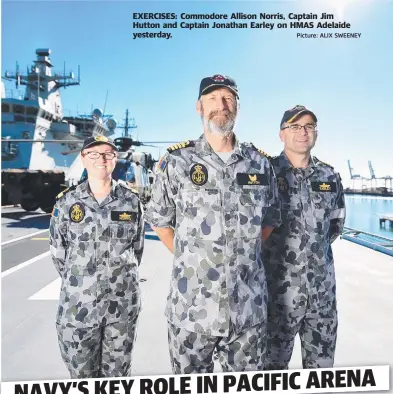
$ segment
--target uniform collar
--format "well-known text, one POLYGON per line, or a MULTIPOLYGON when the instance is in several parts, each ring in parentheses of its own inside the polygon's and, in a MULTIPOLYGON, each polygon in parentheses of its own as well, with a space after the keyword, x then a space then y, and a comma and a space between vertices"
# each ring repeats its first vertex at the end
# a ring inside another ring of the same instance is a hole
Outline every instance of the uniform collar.
MULTIPOLYGON (((195 144, 196 149, 196 153, 201 156, 216 154, 207 140, 205 136, 205 134, 202 134, 195 144)), ((238 139, 237 139, 236 135, 234 135, 235 141, 234 147, 233 154, 239 156, 243 158, 246 158, 246 151, 245 147, 240 144, 238 139)))
MULTIPOLYGON (((284 151, 282 151, 278 158, 279 158, 280 166, 282 168, 288 169, 292 169, 294 168, 290 161, 286 155, 284 151)), ((310 156, 310 160, 309 165, 307 168, 315 168, 317 165, 315 158, 312 156, 310 156)))
MULTIPOLYGON (((286 155, 284 151, 282 151, 279 157, 279 164, 280 168, 284 169, 285 171, 290 170, 295 173, 297 169, 293 167, 293 166, 286 155)), ((312 155, 311 157, 310 155, 310 161, 308 167, 304 169, 304 172, 306 176, 310 176, 314 171, 317 165, 315 160, 312 155)))
MULTIPOLYGON (((117 198, 122 196, 123 194, 122 188, 121 188, 119 184, 116 180, 112 179, 111 185, 111 189, 110 193, 105 199, 102 203, 106 202, 104 203, 110 202, 117 198)), ((78 186, 79 196, 81 198, 92 198, 92 193, 89 184, 88 180, 85 181, 78 186)))

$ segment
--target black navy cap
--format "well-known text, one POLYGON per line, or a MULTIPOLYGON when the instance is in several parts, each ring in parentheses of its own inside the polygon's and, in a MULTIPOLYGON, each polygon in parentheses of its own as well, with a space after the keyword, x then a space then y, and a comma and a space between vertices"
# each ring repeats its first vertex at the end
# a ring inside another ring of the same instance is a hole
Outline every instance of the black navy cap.
POLYGON ((119 150, 112 140, 107 137, 103 136, 93 136, 86 139, 83 144, 82 151, 87 148, 91 147, 95 145, 104 144, 106 144, 112 147, 117 151, 119 150))
POLYGON ((284 114, 280 124, 280 128, 285 122, 290 123, 291 123, 295 120, 301 115, 303 115, 308 114, 312 116, 315 123, 317 122, 317 118, 315 114, 304 106, 300 105, 297 105, 291 109, 287 110, 284 114))
POLYGON ((236 83, 232 78, 218 74, 217 74, 210 77, 206 77, 201 80, 198 99, 200 99, 201 95, 206 94, 218 88, 225 87, 229 89, 234 92, 237 98, 239 98, 238 91, 236 83))

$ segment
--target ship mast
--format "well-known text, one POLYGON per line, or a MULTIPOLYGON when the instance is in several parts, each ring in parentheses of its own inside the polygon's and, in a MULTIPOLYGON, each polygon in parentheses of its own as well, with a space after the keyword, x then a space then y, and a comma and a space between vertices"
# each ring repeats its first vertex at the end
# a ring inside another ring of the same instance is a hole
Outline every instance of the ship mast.
POLYGON ((125 121, 124 125, 122 126, 118 126, 118 128, 124 129, 123 137, 129 137, 129 129, 133 129, 137 128, 137 125, 135 123, 135 119, 133 118, 129 119, 129 111, 130 110, 126 109, 125 114, 126 116, 124 121, 125 121))

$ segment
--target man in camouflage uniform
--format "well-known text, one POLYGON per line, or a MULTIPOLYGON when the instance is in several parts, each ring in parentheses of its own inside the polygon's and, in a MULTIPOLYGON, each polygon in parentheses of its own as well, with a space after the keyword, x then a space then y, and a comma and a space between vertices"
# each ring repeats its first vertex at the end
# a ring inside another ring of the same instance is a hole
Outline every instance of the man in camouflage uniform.
POLYGON ((266 309, 267 295, 264 269, 261 258, 262 231, 265 238, 280 221, 276 180, 268 159, 251 144, 238 142, 233 132, 238 108, 238 92, 235 82, 227 77, 216 75, 201 80, 197 109, 204 126, 204 133, 198 140, 177 144, 169 149, 159 163, 153 187, 152 198, 146 213, 146 218, 163 242, 174 255, 174 263, 166 311, 170 357, 174 373, 211 373, 214 367, 213 352, 216 351, 224 371, 262 370, 266 337, 266 309))
POLYGON ((57 316, 57 330, 61 354, 72 378, 83 378, 127 376, 131 368, 131 355, 136 334, 137 321, 140 310, 140 293, 137 270, 141 260, 144 242, 144 229, 143 212, 137 194, 124 183, 115 181, 110 177, 117 160, 117 148, 109 138, 101 136, 88 138, 84 143, 81 154, 83 163, 88 172, 88 180, 60 194, 53 211, 50 226, 50 248, 54 264, 62 280, 59 306, 57 316))
POLYGON ((302 106, 297 106, 285 112, 281 122, 280 138, 284 143, 284 152, 271 160, 276 173, 281 204, 282 225, 275 229, 263 247, 263 259, 267 273, 269 298, 268 319, 267 369, 287 369, 292 354, 295 336, 299 333, 301 343, 303 368, 333 367, 337 328, 336 292, 335 275, 331 244, 339 235, 343 228, 345 217, 345 207, 343 189, 339 174, 329 165, 310 155, 317 137, 317 119, 314 113, 302 106))

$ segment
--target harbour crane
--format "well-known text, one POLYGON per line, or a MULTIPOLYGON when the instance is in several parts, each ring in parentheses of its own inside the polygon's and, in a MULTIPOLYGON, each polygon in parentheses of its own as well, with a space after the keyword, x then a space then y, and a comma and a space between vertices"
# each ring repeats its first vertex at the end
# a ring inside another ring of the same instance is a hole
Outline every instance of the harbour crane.
POLYGON ((355 189, 354 184, 355 184, 355 180, 360 179, 362 180, 362 188, 363 186, 363 177, 362 177, 358 174, 354 174, 354 170, 351 166, 350 160, 348 160, 348 165, 350 176, 351 181, 352 179, 352 189, 355 189))

